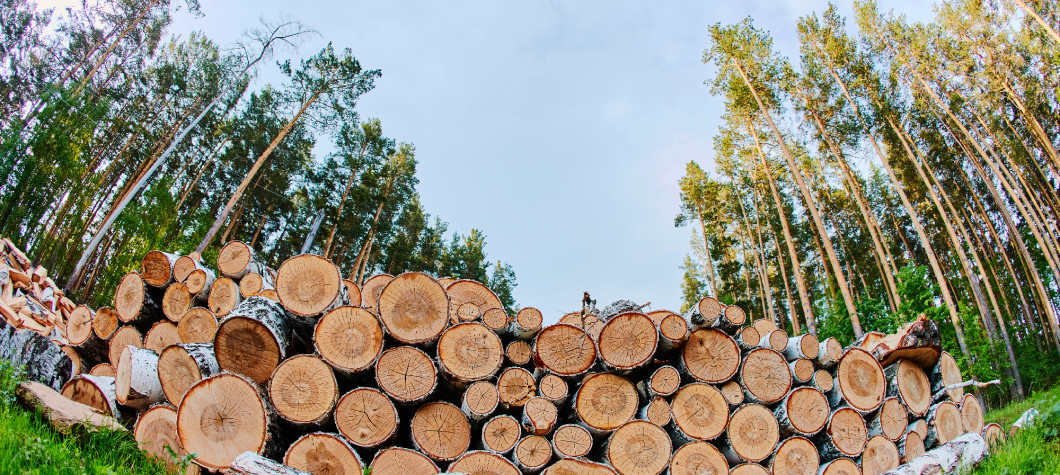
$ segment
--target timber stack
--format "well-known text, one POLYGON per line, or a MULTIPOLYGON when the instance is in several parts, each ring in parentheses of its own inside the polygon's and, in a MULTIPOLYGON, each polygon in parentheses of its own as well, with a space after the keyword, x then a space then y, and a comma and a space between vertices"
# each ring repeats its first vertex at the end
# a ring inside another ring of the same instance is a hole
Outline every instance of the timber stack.
POLYGON ((871 334, 845 350, 834 337, 820 341, 812 335, 789 335, 768 318, 749 322, 744 310, 707 297, 682 315, 621 300, 598 311, 594 305, 561 316, 556 324, 544 326, 545 315, 529 306, 509 316, 495 294, 479 281, 438 278, 419 272, 373 276, 361 284, 344 279, 333 262, 312 254, 296 255, 271 270, 243 242, 229 242, 212 266, 198 256, 152 251, 143 258, 141 269, 122 278, 111 307, 73 311, 63 332, 87 371, 72 376, 61 389, 64 395, 128 423, 147 451, 168 460, 167 445, 179 456, 196 453, 192 470, 251 472, 270 463, 232 464, 247 451, 310 473, 359 473, 370 464, 375 474, 432 474, 441 472, 509 475, 526 474, 875 474, 882 473, 964 433, 984 431, 982 410, 976 397, 964 394, 956 361, 940 349, 937 328, 927 319, 916 320, 896 335, 871 334))

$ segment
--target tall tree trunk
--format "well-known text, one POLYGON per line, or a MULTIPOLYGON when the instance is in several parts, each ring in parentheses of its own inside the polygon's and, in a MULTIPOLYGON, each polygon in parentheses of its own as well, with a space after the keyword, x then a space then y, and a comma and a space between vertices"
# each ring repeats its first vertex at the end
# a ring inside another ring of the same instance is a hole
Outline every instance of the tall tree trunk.
POLYGON ((768 268, 766 264, 765 253, 765 248, 762 240, 761 233, 760 212, 758 204, 758 194, 756 188, 752 196, 755 207, 755 233, 758 241, 759 259, 766 298, 767 307, 769 312, 769 317, 772 322, 781 326, 775 307, 772 287, 769 279, 768 268))
POLYGON ((1060 43, 1060 33, 1050 25, 1023 0, 1012 0, 1037 22, 1059 45, 1060 43))
POLYGON ((161 0, 153 0, 135 17, 131 20, 129 24, 111 44, 104 52, 102 56, 98 59, 79 84, 73 93, 76 97, 81 92, 91 78, 102 64, 107 60, 112 52, 120 43, 124 38, 150 11, 154 7, 159 4, 161 0))
POLYGON ((781 248, 774 232, 773 235, 773 241, 777 254, 777 265, 780 270, 785 292, 787 307, 792 325, 793 334, 797 335, 802 333, 801 331, 796 309, 794 303, 791 293, 781 248))
POLYGON ((710 244, 704 217, 704 213, 702 207, 696 210, 701 227, 701 232, 704 244, 704 248, 706 257, 708 280, 711 290, 711 296, 717 298, 717 284, 715 278, 715 271, 714 269, 712 255, 710 251, 710 244))
POLYGON ((856 337, 860 338, 863 333, 855 304, 851 295, 848 283, 841 266, 830 238, 824 225, 817 207, 808 189, 798 168, 793 155, 755 88, 741 65, 733 59, 733 64, 757 103, 760 112, 766 121, 779 145, 787 162, 796 185, 803 197, 805 206, 809 212, 822 242, 835 276, 852 324, 856 337))

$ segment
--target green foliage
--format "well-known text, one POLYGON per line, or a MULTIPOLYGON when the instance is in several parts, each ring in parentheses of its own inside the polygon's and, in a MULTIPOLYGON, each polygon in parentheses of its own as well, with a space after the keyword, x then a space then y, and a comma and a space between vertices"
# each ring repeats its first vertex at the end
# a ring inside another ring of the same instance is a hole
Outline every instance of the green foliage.
POLYGON ((998 422, 1004 430, 1030 407, 1036 407, 1041 413, 1036 419, 1033 425, 1020 431, 1013 437, 1009 438, 1002 444, 982 463, 971 472, 976 475, 1007 475, 1041 473, 1055 473, 1060 464, 1060 385, 1046 391, 1040 392, 1025 400, 995 411, 988 412, 985 418, 987 422, 998 422))
POLYGON ((681 285, 682 297, 682 304, 680 310, 683 313, 697 304, 704 294, 706 284, 702 277, 702 273, 697 264, 692 260, 691 256, 686 255, 684 262, 681 267, 684 271, 681 285))

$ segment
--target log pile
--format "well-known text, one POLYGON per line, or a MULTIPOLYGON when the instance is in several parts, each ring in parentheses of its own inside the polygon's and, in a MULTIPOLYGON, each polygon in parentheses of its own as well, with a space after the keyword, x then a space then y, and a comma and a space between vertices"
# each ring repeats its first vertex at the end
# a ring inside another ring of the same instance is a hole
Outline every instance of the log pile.
MULTIPOLYGON (((123 277, 112 306, 88 313, 87 324, 79 324, 76 352, 92 370, 67 381, 62 394, 130 424, 147 451, 168 460, 167 443, 180 455, 195 452, 197 468, 225 471, 246 451, 309 473, 359 473, 368 464, 377 473, 545 474, 882 473, 964 433, 983 430, 981 407, 959 387, 933 402, 933 393, 962 379, 949 354, 880 360, 925 339, 932 346, 930 322, 918 321, 903 330, 917 338, 886 339, 886 349, 843 348, 837 340, 787 334, 770 320, 748 321, 744 310, 707 297, 683 315, 620 301, 597 311, 594 305, 562 316, 557 324, 544 325, 542 312, 529 307, 507 316, 498 298, 483 284, 469 280, 440 279, 419 272, 373 276, 361 286, 344 279, 331 261, 315 255, 293 256, 273 271, 259 262, 249 246, 235 241, 224 246, 214 267, 193 256, 154 251, 145 256, 140 270, 123 277)), ((237 473, 254 473, 248 466, 237 464, 237 473)))

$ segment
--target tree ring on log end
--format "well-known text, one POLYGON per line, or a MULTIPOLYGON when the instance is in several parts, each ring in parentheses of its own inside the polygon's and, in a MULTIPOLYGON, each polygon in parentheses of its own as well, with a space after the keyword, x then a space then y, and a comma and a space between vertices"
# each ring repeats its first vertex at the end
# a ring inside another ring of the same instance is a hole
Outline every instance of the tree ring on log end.
POLYGON ((498 378, 497 386, 499 393, 500 400, 506 407, 522 407, 529 399, 533 397, 536 391, 536 383, 531 373, 524 368, 516 367, 511 367, 504 370, 498 378))
POLYGON ((728 404, 720 391, 712 386, 704 383, 693 383, 680 388, 673 397, 670 407, 674 423, 683 434, 698 440, 713 440, 723 433, 729 421, 729 411, 728 404))
POLYGON ((142 450, 164 462, 168 470, 177 471, 176 461, 167 449, 171 449, 178 459, 187 454, 180 445, 177 435, 177 410, 170 405, 159 404, 151 407, 139 415, 134 428, 134 438, 142 450))
POLYGON ((613 430, 631 420, 635 415, 639 405, 638 397, 634 385, 621 376, 609 373, 599 373, 590 376, 583 381, 575 396, 574 407, 583 422, 591 428, 603 431, 613 430))
POLYGON ((196 463, 213 470, 225 469, 240 454, 248 451, 260 454, 268 441, 267 409, 254 384, 238 375, 224 373, 200 381, 188 390, 178 410, 177 431, 180 442, 187 452, 197 454, 196 463))
POLYGON ((286 419, 296 423, 313 423, 321 421, 331 414, 339 396, 337 383, 331 367, 318 357, 311 355, 296 355, 284 361, 277 366, 269 381, 268 389, 269 397, 279 414, 286 419))
POLYGON ((326 362, 344 373, 355 373, 369 369, 381 354, 383 349, 383 330, 376 316, 366 309, 360 307, 342 306, 328 312, 318 320, 314 333, 314 344, 317 351, 326 362))
POLYGON ((385 474, 406 474, 410 475, 429 474, 435 474, 439 473, 438 467, 430 458, 416 451, 400 447, 390 447, 377 452, 370 465, 374 473, 385 474))
POLYGON ((681 357, 682 364, 694 378, 702 382, 717 383, 727 381, 736 373, 740 365, 740 353, 736 343, 731 337, 721 331, 713 329, 707 329, 693 332, 683 347, 681 357))
POLYGON ((803 434, 814 434, 820 431, 827 423, 829 415, 829 405, 827 399, 820 391, 807 387, 801 387, 793 390, 785 403, 789 421, 796 431, 803 434))
POLYGON ((475 475, 521 475, 520 471, 512 462, 501 456, 487 451, 471 451, 462 455, 448 467, 448 472, 459 473, 463 473, 475 475))
POLYGON ((732 413, 727 430, 728 440, 734 452, 743 460, 754 462, 762 461, 771 455, 779 442, 779 427, 773 413, 764 406, 757 404, 749 404, 742 406, 732 413))
POLYGON ((730 470, 729 475, 770 475, 769 471, 760 465, 755 463, 743 463, 734 467, 730 470))
POLYGON ((423 351, 412 347, 403 346, 389 349, 384 352, 377 361, 375 375, 377 383, 382 390, 398 401, 405 403, 418 401, 426 397, 434 391, 437 381, 437 374, 433 362, 423 351))
POLYGON ((437 349, 439 365, 445 373, 452 375, 459 381, 463 382, 480 380, 494 375, 501 367, 504 357, 504 350, 500 338, 491 330, 483 324, 475 322, 457 324, 445 330, 439 338, 437 349))
POLYGON ((609 437, 606 453, 606 459, 615 470, 621 475, 657 475, 663 472, 668 466, 672 449, 672 444, 668 435, 662 428, 645 421, 631 421, 621 426, 609 437))
POLYGON ((844 355, 840 361, 836 379, 843 397, 851 407, 862 412, 871 412, 880 407, 885 396, 886 388, 886 379, 879 363, 871 354, 859 348, 851 348, 844 355))
POLYGON ((802 437, 793 437, 781 442, 773 457, 770 469, 773 475, 790 475, 817 474, 819 467, 819 454, 812 442, 802 437))
POLYGON ((359 447, 374 448, 385 442, 395 435, 399 424, 397 411, 392 401, 384 394, 377 389, 361 387, 353 390, 345 394, 336 405, 334 416, 337 430, 353 444, 359 447))
POLYGON ((791 387, 792 377, 785 358, 777 351, 763 348, 759 348, 748 353, 744 359, 740 373, 740 377, 747 391, 764 403, 769 404, 779 401, 785 396, 791 387))
POLYGON ((450 461, 455 459, 468 449, 471 439, 470 425, 462 412, 455 406, 449 403, 441 402, 432 402, 420 407, 415 413, 411 422, 411 430, 413 442, 417 447, 434 460, 443 461, 450 461))
POLYGON ((503 415, 492 418, 483 425, 482 432, 482 438, 484 446, 489 450, 499 453, 505 453, 513 449, 521 437, 521 427, 518 421, 513 417, 509 415, 503 415))
POLYGON ((856 462, 848 458, 841 457, 823 465, 820 470, 820 475, 862 475, 861 469, 856 462))
POLYGON ((656 326, 646 315, 636 312, 627 312, 614 317, 607 322, 601 331, 598 341, 600 356, 604 363, 618 370, 628 370, 638 368, 650 362, 656 351, 658 344, 658 332, 656 326))
POLYGON ((395 277, 382 288, 378 302, 378 313, 386 331, 396 339, 407 344, 425 343, 436 339, 449 323, 449 298, 444 289, 432 276, 418 272, 409 272, 395 277))
POLYGON ((313 316, 321 314, 331 306, 339 296, 344 285, 337 267, 329 260, 323 257, 311 254, 304 254, 288 258, 277 270, 275 286, 279 300, 285 309, 299 316, 313 316))
POLYGON ((833 445, 842 453, 848 456, 856 457, 864 451, 867 438, 867 432, 864 419, 857 411, 849 407, 843 407, 834 411, 830 417, 827 432, 833 445))
POLYGON ((683 445, 674 452, 669 467, 669 475, 727 475, 729 471, 728 462, 718 449, 708 442, 699 441, 683 445))
POLYGON ((902 401, 908 408, 909 412, 922 417, 929 409, 932 400, 931 385, 925 372, 913 361, 903 359, 898 362, 897 377, 897 389, 901 395, 902 401))
POLYGON ((861 459, 861 467, 863 475, 878 475, 898 467, 900 463, 899 458, 899 454, 896 445, 885 437, 879 435, 873 437, 867 442, 866 447, 861 459))
POLYGON ((224 370, 248 376, 257 384, 265 384, 282 359, 280 343, 270 329, 259 321, 241 316, 229 316, 218 326, 214 341, 214 347, 219 367, 224 370))
POLYGON ((586 332, 580 328, 566 324, 556 324, 544 328, 535 338, 533 348, 534 361, 536 365, 562 377, 574 376, 584 373, 596 362, 596 346, 594 342, 586 332))
POLYGON ((972 393, 964 396, 960 407, 963 431, 969 433, 982 433, 983 430, 984 420, 981 406, 977 398, 972 393))
POLYGON ((592 435, 583 427, 572 424, 568 424, 558 427, 553 435, 553 445, 558 456, 563 457, 582 457, 588 454, 593 445, 592 435))
POLYGON ((462 398, 462 404, 474 415, 484 417, 493 413, 497 408, 500 402, 500 397, 498 389, 493 383, 486 381, 478 381, 469 385, 466 389, 462 398))
POLYGON ((349 444, 339 436, 331 433, 316 432, 304 435, 291 444, 283 458, 284 465, 300 470, 315 474, 359 474, 363 472, 363 464, 359 456, 349 444))

